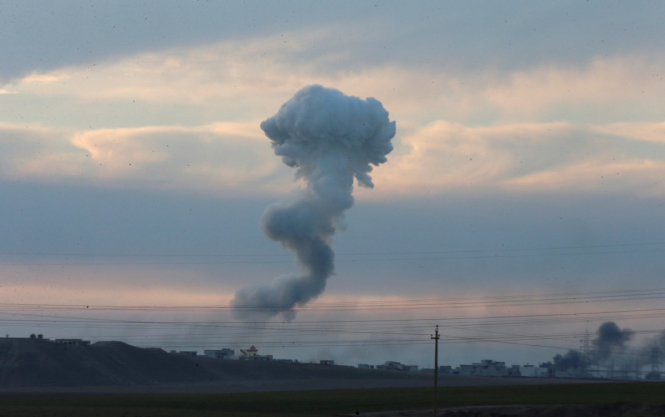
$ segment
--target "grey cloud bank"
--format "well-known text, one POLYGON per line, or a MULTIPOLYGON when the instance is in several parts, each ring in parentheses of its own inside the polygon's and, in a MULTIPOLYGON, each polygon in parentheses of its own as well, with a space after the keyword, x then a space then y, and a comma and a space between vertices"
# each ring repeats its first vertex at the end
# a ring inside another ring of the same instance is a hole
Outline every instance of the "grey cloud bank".
POLYGON ((267 236, 295 253, 301 272, 282 276, 268 284, 244 288, 238 291, 232 303, 238 316, 255 315, 271 316, 282 313, 289 318, 294 317, 293 308, 303 305, 323 292, 327 280, 334 272, 334 255, 331 245, 334 234, 344 227, 343 214, 355 203, 352 194, 354 177, 361 186, 374 187, 370 175, 373 167, 387 161, 386 155, 392 151, 391 139, 395 136, 396 127, 379 101, 372 98, 365 100, 347 96, 336 90, 314 85, 303 88, 282 106, 277 114, 261 123, 261 127, 271 140, 275 152, 287 166, 297 168, 296 177, 304 179, 307 185, 293 200, 271 205, 265 212, 261 221, 261 228, 267 236))
MULTIPOLYGON (((0 2, 0 36, 4 41, 0 46, 0 55, 13 57, 0 67, 0 82, 35 71, 94 62, 145 51, 267 35, 279 37, 297 27, 314 31, 339 24, 330 40, 355 30, 364 41, 354 45, 343 43, 344 50, 354 52, 343 62, 350 66, 355 61, 382 63, 409 62, 415 65, 478 67, 488 66, 511 67, 539 62, 562 61, 577 63, 594 57, 628 52, 636 48, 659 51, 664 30, 660 18, 665 8, 662 2, 652 1, 637 4, 609 1, 539 3, 519 1, 492 3, 477 1, 458 2, 422 1, 416 6, 407 3, 386 1, 376 7, 374 2, 343 2, 333 5, 303 1, 269 2, 234 3, 161 1, 132 2, 71 1, 67 5, 28 0, 19 2, 0 2), (390 55, 376 42, 392 46, 390 55)), ((324 51, 340 47, 334 41, 316 48, 324 51)), ((305 62, 311 53, 301 57, 305 62)))

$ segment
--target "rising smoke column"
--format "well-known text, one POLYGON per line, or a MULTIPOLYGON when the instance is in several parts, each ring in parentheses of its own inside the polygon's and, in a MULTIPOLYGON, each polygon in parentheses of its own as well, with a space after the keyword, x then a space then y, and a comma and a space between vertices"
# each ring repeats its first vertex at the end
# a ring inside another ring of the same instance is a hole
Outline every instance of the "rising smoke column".
POLYGON ((621 352, 626 348, 626 344, 631 340, 635 333, 630 329, 627 328, 621 329, 615 322, 609 321, 600 325, 597 331, 597 337, 592 341, 595 349, 595 358, 596 363, 601 363, 606 362, 612 358, 614 354, 621 352))
POLYGON ((335 232, 343 227, 343 214, 355 203, 352 195, 354 177, 361 186, 372 188, 373 184, 369 174, 375 166, 387 161, 386 157, 393 149, 391 142, 396 130, 395 122, 389 120, 388 113, 379 101, 369 98, 365 100, 317 85, 310 85, 299 91, 279 109, 276 115, 262 122, 260 127, 271 141, 274 151, 287 166, 296 168, 296 178, 306 181, 306 188, 291 200, 269 206, 262 216, 261 227, 266 236, 294 252, 300 272, 278 277, 267 284, 243 288, 237 292, 232 303, 236 316, 261 315, 268 317, 282 313, 289 319, 293 318, 293 308, 304 305, 324 291, 327 279, 334 273, 334 253, 330 245, 335 232))

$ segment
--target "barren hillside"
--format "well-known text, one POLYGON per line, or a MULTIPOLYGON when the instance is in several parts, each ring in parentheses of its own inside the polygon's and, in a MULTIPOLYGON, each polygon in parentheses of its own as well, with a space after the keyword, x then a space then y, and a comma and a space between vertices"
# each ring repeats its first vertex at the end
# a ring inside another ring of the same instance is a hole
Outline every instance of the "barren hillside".
POLYGON ((139 348, 120 342, 99 342, 89 346, 63 345, 45 340, 8 338, 0 340, 0 385, 7 387, 54 386, 155 385, 225 381, 313 380, 330 379, 423 379, 426 375, 383 371, 361 370, 349 367, 265 362, 229 361, 167 353, 161 349, 139 348))

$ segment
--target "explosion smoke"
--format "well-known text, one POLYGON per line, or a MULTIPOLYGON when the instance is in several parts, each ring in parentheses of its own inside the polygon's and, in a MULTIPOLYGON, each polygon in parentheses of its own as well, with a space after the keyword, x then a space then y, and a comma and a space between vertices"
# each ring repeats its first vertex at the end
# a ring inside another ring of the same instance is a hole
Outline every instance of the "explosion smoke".
MULTIPOLYGON (((553 361, 554 367, 560 370, 575 369, 583 369, 590 365, 606 365, 610 362, 616 361, 619 364, 626 363, 625 357, 628 349, 627 343, 631 341, 635 333, 630 329, 627 328, 621 329, 615 322, 609 321, 601 324, 597 330, 597 337, 592 341, 593 347, 593 351, 586 354, 577 350, 570 349, 565 355, 558 354, 554 356, 553 361)), ((635 355, 631 354, 627 356, 631 359, 631 366, 635 363, 634 357, 640 360, 644 360, 645 356, 641 354, 635 355)))
POLYGON ((620 329, 616 323, 610 321, 602 324, 597 331, 597 336, 593 342, 596 354, 595 361, 597 363, 601 363, 606 361, 613 356, 612 355, 625 349, 626 343, 630 341, 635 333, 631 330, 626 328, 620 329))
POLYGON ((565 371, 570 370, 586 371, 590 365, 595 367, 595 376, 603 376, 613 378, 622 378, 639 379, 643 377, 647 379, 660 379, 660 367, 662 360, 665 356, 665 331, 660 332, 657 336, 646 339, 640 346, 628 346, 636 333, 630 329, 626 328, 621 329, 616 323, 609 321, 600 325, 597 331, 597 336, 593 341, 593 349, 589 352, 581 352, 577 350, 570 350, 564 355, 558 354, 554 356, 552 366, 557 370, 565 371), (649 371, 645 376, 644 371, 644 366, 650 366, 649 371))
POLYGON ((236 293, 232 305, 237 316, 252 315, 272 316, 282 313, 289 319, 294 317, 293 308, 304 305, 324 291, 327 279, 334 273, 334 253, 331 247, 332 239, 336 231, 343 228, 343 214, 355 203, 352 194, 354 176, 360 186, 374 187, 370 176, 372 166, 387 162, 386 155, 392 151, 391 139, 395 136, 396 126, 380 102, 372 98, 362 99, 345 95, 338 90, 312 85, 302 89, 281 107, 277 114, 261 123, 261 128, 271 140, 274 151, 290 167, 297 168, 296 177, 304 179, 307 186, 293 200, 270 205, 261 218, 261 228, 267 236, 295 253, 300 272, 279 277, 267 284, 243 288, 236 293))
POLYGON ((553 364, 556 368, 561 370, 576 369, 582 369, 585 365, 585 361, 584 354, 576 350, 571 349, 564 355, 557 354, 553 358, 553 364))

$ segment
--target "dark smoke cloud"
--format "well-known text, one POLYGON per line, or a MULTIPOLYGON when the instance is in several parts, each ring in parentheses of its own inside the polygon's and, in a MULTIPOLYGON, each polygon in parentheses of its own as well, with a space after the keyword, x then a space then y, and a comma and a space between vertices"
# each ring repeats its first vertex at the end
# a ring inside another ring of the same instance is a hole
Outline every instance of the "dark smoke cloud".
POLYGON ((564 355, 556 354, 553 359, 553 366, 560 370, 575 369, 581 369, 589 365, 602 365, 607 363, 612 360, 616 359, 617 355, 621 358, 621 354, 626 352, 627 344, 634 336, 634 332, 627 328, 622 329, 614 322, 609 321, 600 325, 597 331, 597 337, 592 341, 593 349, 586 358, 584 353, 577 350, 570 350, 564 355))
POLYGON ((592 342, 593 346, 587 358, 582 351, 570 350, 564 355, 557 354, 553 359, 553 367, 561 370, 576 369, 580 370, 592 366, 601 371, 600 376, 621 377, 626 378, 641 374, 643 378, 644 367, 649 366, 651 370, 657 367, 665 357, 665 331, 660 332, 657 336, 648 338, 637 346, 631 346, 627 344, 633 340, 635 332, 627 328, 622 329, 615 323, 610 321, 602 324, 597 330, 597 336, 592 342))
POLYGON ((269 317, 282 313, 288 319, 294 318, 294 307, 302 306, 323 292, 328 278, 334 273, 334 253, 331 247, 332 239, 336 231, 343 228, 343 213, 355 203, 352 194, 354 177, 361 186, 374 187, 370 175, 372 167, 388 161, 385 156, 393 150, 391 142, 396 130, 395 121, 391 122, 381 103, 373 98, 362 99, 345 95, 338 90, 312 85, 302 89, 281 107, 277 114, 261 123, 261 127, 271 141, 276 155, 281 156, 284 164, 297 169, 296 178, 305 179, 306 187, 294 199, 269 206, 261 218, 261 227, 266 236, 294 252, 300 272, 279 277, 267 284, 243 288, 236 293, 232 305, 237 316, 258 315, 269 317))
POLYGON ((553 359, 553 366, 560 370, 577 369, 583 368, 585 361, 584 355, 580 352, 576 350, 570 350, 564 355, 556 354, 553 359))
POLYGON ((616 353, 625 350, 627 343, 631 340, 634 335, 634 332, 628 328, 620 329, 616 323, 612 322, 605 322, 597 329, 597 337, 592 341, 595 349, 595 363, 601 363, 607 361, 616 353))
POLYGON ((639 351, 640 365, 650 365, 654 363, 661 363, 665 358, 665 330, 655 337, 647 339, 646 342, 639 351))

